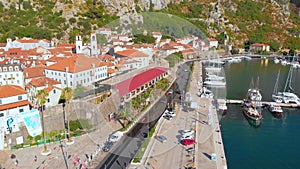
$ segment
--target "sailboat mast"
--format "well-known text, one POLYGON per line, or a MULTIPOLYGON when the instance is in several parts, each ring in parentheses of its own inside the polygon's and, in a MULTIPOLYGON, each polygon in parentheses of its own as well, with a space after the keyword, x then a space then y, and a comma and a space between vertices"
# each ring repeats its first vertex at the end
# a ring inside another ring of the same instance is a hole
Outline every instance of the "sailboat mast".
POLYGON ((292 70, 292 66, 291 66, 289 71, 287 79, 285 84, 284 91, 285 92, 287 92, 287 88, 290 87, 291 79, 292 70))
POLYGON ((279 69, 277 76, 275 84, 273 91, 273 94, 277 94, 278 92, 278 83, 280 74, 280 70, 279 69))

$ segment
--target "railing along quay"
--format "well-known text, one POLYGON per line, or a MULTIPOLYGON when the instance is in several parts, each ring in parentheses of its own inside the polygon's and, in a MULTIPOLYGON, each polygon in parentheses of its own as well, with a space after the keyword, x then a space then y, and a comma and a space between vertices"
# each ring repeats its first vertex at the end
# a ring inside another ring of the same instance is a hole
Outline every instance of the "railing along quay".
MULTIPOLYGON (((300 108, 300 105, 299 104, 287 103, 276 103, 282 107, 287 107, 296 108, 300 108)), ((230 99, 226 99, 226 103, 229 104, 242 104, 243 102, 243 100, 236 100, 230 99)), ((268 106, 273 102, 268 101, 261 101, 262 105, 268 106)))

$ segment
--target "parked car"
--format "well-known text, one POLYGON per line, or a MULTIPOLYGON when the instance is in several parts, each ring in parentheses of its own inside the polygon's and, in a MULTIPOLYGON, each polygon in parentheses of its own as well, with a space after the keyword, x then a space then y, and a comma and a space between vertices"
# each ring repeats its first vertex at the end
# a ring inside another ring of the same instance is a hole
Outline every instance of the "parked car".
POLYGON ((194 139, 184 139, 180 142, 184 145, 188 145, 195 144, 196 143, 194 139))
POLYGON ((119 131, 116 131, 116 132, 110 135, 109 140, 109 141, 114 142, 116 142, 120 140, 123 135, 123 132, 119 131))
POLYGON ((109 141, 107 141, 104 143, 104 147, 103 145, 102 149, 104 152, 108 152, 112 147, 113 146, 113 142, 109 141))
POLYGON ((167 138, 165 136, 161 135, 158 135, 154 137, 159 141, 163 143, 167 142, 167 138))
POLYGON ((168 120, 171 120, 173 117, 174 116, 168 115, 163 116, 168 120))
POLYGON ((173 112, 169 112, 171 111, 167 112, 166 111, 166 115, 168 115, 174 117, 177 115, 173 112))
POLYGON ((181 135, 180 140, 189 139, 193 139, 193 136, 191 135, 185 135, 187 136, 182 136, 181 135))
POLYGON ((193 149, 195 148, 191 147, 185 150, 189 153, 191 153, 195 150, 193 149))
POLYGON ((194 134, 196 132, 193 130, 184 130, 181 132, 182 136, 189 136, 194 134))

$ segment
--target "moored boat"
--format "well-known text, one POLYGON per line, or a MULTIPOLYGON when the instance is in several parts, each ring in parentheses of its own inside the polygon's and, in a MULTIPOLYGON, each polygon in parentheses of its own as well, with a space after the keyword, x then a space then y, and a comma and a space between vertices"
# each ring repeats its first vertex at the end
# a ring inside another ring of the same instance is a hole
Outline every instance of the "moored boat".
POLYGON ((249 123, 257 127, 260 126, 262 121, 263 117, 261 113, 258 109, 255 108, 257 107, 248 106, 244 106, 243 109, 243 113, 248 120, 250 120, 249 123))
POLYGON ((222 114, 223 115, 225 115, 227 111, 227 109, 226 100, 224 99, 217 99, 218 109, 222 114))
POLYGON ((287 103, 300 104, 300 98, 295 94, 293 89, 291 85, 292 81, 292 73, 293 69, 291 66, 287 77, 287 78, 285 86, 283 92, 278 92, 278 81, 280 70, 279 72, 277 76, 277 77, 274 89, 272 96, 272 98, 275 102, 280 103, 287 103))
POLYGON ((272 102, 269 106, 269 108, 268 106, 269 110, 275 117, 280 118, 281 118, 283 110, 282 110, 281 106, 276 103, 272 102))
POLYGON ((254 86, 253 78, 250 85, 250 86, 248 90, 247 95, 242 104, 243 108, 243 113, 246 117, 248 119, 249 123, 255 126, 256 127, 260 126, 262 119, 261 109, 262 105, 261 103, 262 97, 259 91, 258 85, 259 79, 257 77, 256 86, 254 86))

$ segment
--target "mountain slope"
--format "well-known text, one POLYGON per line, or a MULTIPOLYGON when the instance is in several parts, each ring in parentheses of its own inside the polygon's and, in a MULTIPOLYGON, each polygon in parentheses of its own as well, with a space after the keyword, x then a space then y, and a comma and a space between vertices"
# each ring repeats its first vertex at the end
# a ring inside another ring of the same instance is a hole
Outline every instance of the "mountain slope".
POLYGON ((200 28, 208 37, 217 37, 222 44, 226 40, 227 43, 236 46, 242 47, 245 41, 249 40, 255 42, 270 43, 272 48, 276 49, 280 47, 285 48, 295 48, 300 49, 299 34, 300 36, 300 19, 299 14, 298 1, 292 0, 293 4, 287 0, 218 0, 199 0, 126 0, 122 1, 116 0, 101 0, 103 2, 92 0, 6 0, 0 3, 0 41, 5 42, 7 37, 15 38, 16 37, 22 37, 45 38, 49 39, 53 38, 58 42, 74 42, 74 36, 80 34, 84 36, 84 40, 88 41, 88 36, 91 31, 103 26, 118 18, 118 16, 122 16, 120 20, 122 24, 127 23, 131 20, 138 22, 143 22, 141 16, 136 13, 147 11, 165 12, 173 14, 189 21, 200 28), (124 15, 129 18, 123 17, 124 15))

